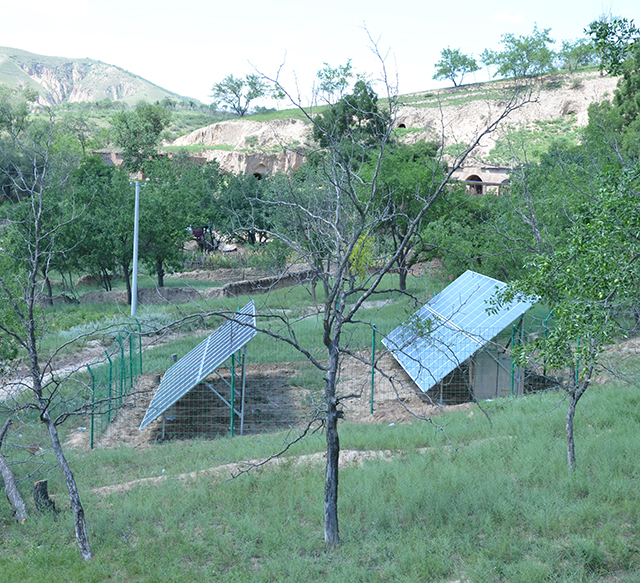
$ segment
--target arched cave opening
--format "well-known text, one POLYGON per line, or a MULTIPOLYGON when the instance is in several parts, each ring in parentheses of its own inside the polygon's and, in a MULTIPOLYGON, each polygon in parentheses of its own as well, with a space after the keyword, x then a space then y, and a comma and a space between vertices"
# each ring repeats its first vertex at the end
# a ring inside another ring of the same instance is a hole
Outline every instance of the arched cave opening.
POLYGON ((484 194, 483 181, 479 176, 475 175, 471 175, 466 178, 465 182, 467 183, 467 190, 473 194, 480 195, 484 194))

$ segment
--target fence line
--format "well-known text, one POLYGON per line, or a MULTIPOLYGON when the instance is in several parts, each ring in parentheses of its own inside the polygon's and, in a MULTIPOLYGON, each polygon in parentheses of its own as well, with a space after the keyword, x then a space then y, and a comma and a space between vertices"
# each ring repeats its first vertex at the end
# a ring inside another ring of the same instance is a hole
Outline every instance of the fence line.
POLYGON ((105 359, 98 363, 87 366, 91 379, 91 394, 90 445, 93 450, 95 441, 117 417, 118 413, 130 391, 134 387, 136 380, 143 372, 143 360, 141 327, 138 322, 138 331, 133 331, 126 329, 118 334, 115 340, 109 348, 105 350, 105 359))

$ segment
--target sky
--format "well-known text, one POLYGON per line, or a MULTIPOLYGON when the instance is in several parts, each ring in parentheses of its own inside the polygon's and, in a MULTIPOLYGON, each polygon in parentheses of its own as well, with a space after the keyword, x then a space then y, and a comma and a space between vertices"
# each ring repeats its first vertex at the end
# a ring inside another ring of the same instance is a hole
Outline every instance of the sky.
MULTIPOLYGON (((168 90, 210 104, 213 84, 230 74, 242 76, 256 71, 273 79, 277 75, 289 93, 307 100, 317 72, 326 63, 335 68, 350 59, 355 71, 376 80, 382 77, 382 63, 372 50, 375 41, 389 78, 402 94, 451 85, 431 80, 442 49, 448 47, 476 57, 486 48, 499 51, 502 34, 530 35, 536 23, 539 29, 550 28, 558 50, 562 41, 583 37, 583 29, 603 12, 632 19, 640 26, 640 2, 636 0, 536 0, 484 0, 430 1, 424 0, 324 0, 312 3, 283 0, 246 0, 239 2, 212 0, 190 0, 184 3, 174 0, 0 0, 0 45, 49 56, 96 59, 122 68, 168 90)), ((490 79, 485 69, 465 78, 465 82, 481 82, 490 79)))

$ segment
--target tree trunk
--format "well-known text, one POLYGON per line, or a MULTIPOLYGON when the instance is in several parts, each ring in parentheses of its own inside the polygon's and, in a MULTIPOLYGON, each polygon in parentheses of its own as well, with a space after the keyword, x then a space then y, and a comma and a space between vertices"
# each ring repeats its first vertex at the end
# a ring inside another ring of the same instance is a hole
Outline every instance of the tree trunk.
POLYGON ((408 272, 407 268, 404 265, 399 268, 399 287, 400 291, 405 292, 407 288, 407 276, 408 272))
POLYGON ((400 291, 405 292, 407 288, 407 277, 408 273, 407 262, 407 253, 400 253, 398 257, 397 263, 399 274, 399 287, 400 291))
POLYGON ((42 514, 48 512, 55 512, 55 504, 48 495, 48 480, 40 480, 35 482, 33 490, 33 496, 37 511, 42 514))
POLYGON ((55 424, 51 419, 48 410, 42 414, 42 420, 46 425, 50 435, 55 455, 61 470, 64 476, 68 491, 70 503, 74 518, 75 533, 81 557, 86 561, 93 558, 89 543, 83 507, 81 503, 74 476, 69 466, 61 446, 55 424))
MULTIPOLYGON (((4 483, 6 495, 14 510, 14 517, 17 522, 24 523, 28 517, 28 513, 26 505, 18 490, 15 476, 3 454, 0 451, 0 470, 4 483)), ((12 422, 11 418, 7 420, 0 431, 0 448, 7 430, 12 422)))
POLYGON ((330 366, 327 377, 325 393, 326 414, 325 425, 326 431, 327 451, 324 504, 324 535, 325 541, 330 548, 340 544, 337 503, 338 499, 338 470, 340 446, 337 425, 338 418, 337 403, 335 395, 337 381, 338 359, 339 353, 335 345, 330 348, 330 366))
POLYGON ((161 260, 157 260, 156 264, 157 278, 157 284, 159 288, 163 287, 164 283, 163 279, 165 273, 163 267, 163 261, 161 260))
POLYGON ((570 403, 566 415, 566 428, 567 450, 567 457, 569 470, 574 471, 576 461, 575 454, 575 447, 573 431, 573 425, 577 400, 575 391, 571 394, 570 403))
POLYGON ((51 282, 46 273, 44 275, 44 280, 47 292, 46 301, 47 299, 47 304, 51 306, 53 305, 53 295, 51 282))
POLYGON ((125 280, 126 284, 127 298, 127 305, 131 305, 132 299, 132 291, 130 274, 128 268, 128 264, 123 263, 122 266, 123 272, 123 276, 125 280))

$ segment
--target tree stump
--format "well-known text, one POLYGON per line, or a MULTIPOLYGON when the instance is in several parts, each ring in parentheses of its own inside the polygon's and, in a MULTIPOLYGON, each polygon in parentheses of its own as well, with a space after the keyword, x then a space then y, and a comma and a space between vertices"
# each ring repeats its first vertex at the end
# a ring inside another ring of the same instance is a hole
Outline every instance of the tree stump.
POLYGON ((48 485, 47 480, 41 480, 34 483, 33 494, 36 508, 39 513, 51 512, 55 512, 55 504, 48 495, 48 485))

